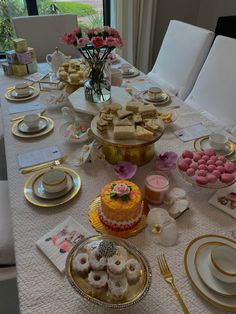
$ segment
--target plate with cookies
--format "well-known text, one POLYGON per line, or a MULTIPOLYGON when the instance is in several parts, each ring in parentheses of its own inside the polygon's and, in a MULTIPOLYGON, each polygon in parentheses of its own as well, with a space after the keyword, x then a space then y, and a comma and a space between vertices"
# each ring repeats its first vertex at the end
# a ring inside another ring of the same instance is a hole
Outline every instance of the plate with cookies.
POLYGON ((57 76, 59 80, 63 82, 71 85, 82 86, 85 78, 87 77, 86 64, 81 60, 70 60, 67 62, 62 64, 57 73, 57 76))

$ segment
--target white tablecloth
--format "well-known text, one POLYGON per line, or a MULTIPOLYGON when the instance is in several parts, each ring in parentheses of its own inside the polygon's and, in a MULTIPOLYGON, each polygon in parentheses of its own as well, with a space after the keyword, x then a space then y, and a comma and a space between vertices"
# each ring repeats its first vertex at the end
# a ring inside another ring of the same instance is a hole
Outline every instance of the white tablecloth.
MULTIPOLYGON (((21 313, 29 314, 76 313, 87 314, 94 313, 112 313, 114 312, 92 304, 85 300, 73 290, 65 276, 60 274, 47 258, 36 248, 35 243, 39 238, 70 215, 88 229, 92 235, 96 233, 90 225, 88 219, 88 208, 90 203, 98 194, 103 185, 116 178, 109 164, 103 161, 97 161, 87 164, 82 169, 75 166, 75 158, 81 147, 80 145, 67 143, 59 136, 59 128, 62 123, 61 113, 47 111, 47 115, 55 120, 55 130, 50 134, 42 138, 25 140, 16 138, 12 135, 10 118, 15 115, 8 115, 8 107, 12 105, 3 97, 7 87, 13 85, 17 79, 1 75, 1 81, 0 88, 4 122, 4 129, 11 209, 14 231, 17 272, 17 278, 21 313), (30 175, 22 175, 18 169, 16 158, 17 153, 45 147, 56 143, 64 153, 69 155, 67 164, 71 165, 80 174, 82 181, 82 188, 78 196, 71 202, 61 207, 49 209, 32 206, 25 199, 23 193, 24 182, 30 175)), ((128 240, 143 252, 151 264, 153 275, 152 285, 148 294, 142 301, 133 307, 121 312, 130 314, 135 313, 182 313, 181 308, 170 286, 166 284, 161 276, 157 265, 156 256, 161 253, 165 253, 176 283, 191 313, 223 313, 223 311, 214 307, 202 299, 191 286, 185 273, 183 259, 186 246, 194 237, 205 234, 223 234, 231 237, 231 231, 235 229, 235 220, 208 204, 208 200, 215 191, 200 188, 194 189, 183 181, 177 174, 173 172, 171 182, 172 186, 179 186, 187 190, 190 201, 190 209, 181 216, 177 221, 179 233, 178 243, 174 246, 169 248, 158 246, 151 241, 148 233, 144 231, 128 240)), ((179 153, 186 149, 193 149, 192 142, 182 143, 173 133, 174 129, 202 122, 214 131, 219 128, 175 97, 171 103, 182 107, 178 110, 179 116, 174 126, 168 126, 162 138, 156 144, 155 149, 158 154, 170 150, 179 153)), ((150 163, 138 169, 133 181, 143 188, 145 175, 154 168, 153 160, 150 163)), ((31 102, 40 102, 41 95, 31 102)))

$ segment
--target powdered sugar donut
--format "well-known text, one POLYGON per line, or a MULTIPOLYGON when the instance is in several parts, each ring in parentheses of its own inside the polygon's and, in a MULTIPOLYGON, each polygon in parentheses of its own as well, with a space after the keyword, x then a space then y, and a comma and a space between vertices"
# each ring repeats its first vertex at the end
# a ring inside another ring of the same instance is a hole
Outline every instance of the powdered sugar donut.
POLYGON ((89 272, 88 277, 89 284, 93 287, 99 289, 97 288, 102 288, 106 286, 108 280, 108 276, 106 272, 104 271, 93 271, 93 270, 89 272))
POLYGON ((117 279, 109 278, 108 283, 108 287, 112 295, 116 297, 121 297, 126 293, 128 286, 127 278, 124 275, 124 277, 117 279))
POLYGON ((110 271, 115 274, 120 274, 124 272, 126 264, 126 262, 124 258, 121 256, 115 255, 109 258, 108 259, 107 266, 110 271))
POLYGON ((81 273, 85 273, 84 274, 88 272, 90 267, 88 254, 86 253, 78 253, 73 261, 73 265, 76 270, 81 273))
POLYGON ((129 281, 133 282, 137 280, 140 276, 141 267, 139 263, 136 259, 129 259, 126 264, 126 272, 128 280, 129 281))
POLYGON ((89 259, 90 265, 93 270, 103 270, 107 264, 107 259, 98 254, 98 251, 95 249, 91 251, 89 255, 89 259))

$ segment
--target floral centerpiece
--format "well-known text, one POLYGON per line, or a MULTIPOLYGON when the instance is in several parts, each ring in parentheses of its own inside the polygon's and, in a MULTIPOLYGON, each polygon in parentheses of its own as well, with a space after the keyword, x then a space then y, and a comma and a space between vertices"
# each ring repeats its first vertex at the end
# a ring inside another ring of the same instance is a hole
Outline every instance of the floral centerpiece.
POLYGON ((123 41, 118 31, 115 29, 108 26, 104 26, 103 28, 95 28, 89 29, 75 28, 72 32, 68 33, 64 33, 62 39, 66 44, 75 46, 79 51, 84 58, 88 63, 90 68, 89 73, 89 79, 85 83, 85 96, 87 100, 93 102, 98 103, 106 101, 110 99, 111 95, 110 73, 109 68, 109 57, 113 49, 123 47, 123 41))

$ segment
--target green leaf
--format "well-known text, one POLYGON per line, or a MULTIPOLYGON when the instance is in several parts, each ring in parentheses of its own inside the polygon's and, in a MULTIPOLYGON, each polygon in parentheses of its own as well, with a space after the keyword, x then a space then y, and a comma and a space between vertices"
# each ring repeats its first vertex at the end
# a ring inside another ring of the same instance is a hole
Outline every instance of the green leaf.
POLYGON ((117 196, 117 194, 112 192, 110 194, 110 198, 116 198, 117 196))
POLYGON ((130 199, 128 194, 124 195, 120 198, 124 201, 128 201, 130 199))

